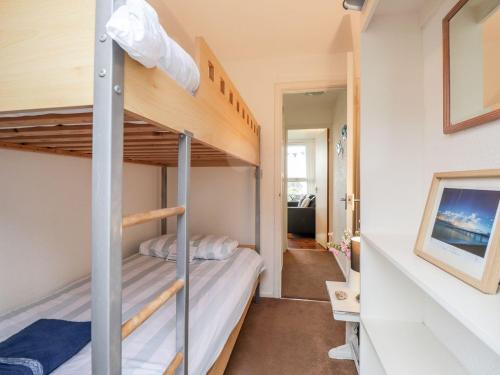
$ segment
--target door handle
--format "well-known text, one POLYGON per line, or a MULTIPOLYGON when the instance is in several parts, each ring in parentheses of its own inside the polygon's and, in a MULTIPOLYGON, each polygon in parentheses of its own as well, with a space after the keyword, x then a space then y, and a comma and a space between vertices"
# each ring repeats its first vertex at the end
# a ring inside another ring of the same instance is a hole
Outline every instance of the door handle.
POLYGON ((341 198, 340 197, 340 201, 344 202, 345 210, 347 210, 348 199, 347 198, 347 194, 346 192, 345 197, 341 198))
POLYGON ((348 194, 346 192, 345 197, 341 198, 340 197, 340 201, 344 202, 345 204, 345 209, 346 211, 348 207, 348 203, 352 203, 353 205, 353 210, 355 204, 360 202, 360 199, 356 198, 354 198, 354 195, 350 196, 346 195, 348 194))

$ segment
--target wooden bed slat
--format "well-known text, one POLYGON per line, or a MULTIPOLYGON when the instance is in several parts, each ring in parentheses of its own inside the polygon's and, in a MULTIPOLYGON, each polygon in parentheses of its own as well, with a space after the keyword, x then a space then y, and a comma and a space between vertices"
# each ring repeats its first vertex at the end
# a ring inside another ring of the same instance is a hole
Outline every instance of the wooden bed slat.
MULTIPOLYGON (((28 0, 2 2, 0 6, 0 23, 4 34, 0 41, 2 56, 0 60, 0 147, 18 150, 88 157, 92 142, 95 12, 95 2, 88 0, 42 0, 42 9, 51 17, 41 17, 38 9, 28 0)), ((214 150, 216 153, 200 153, 199 165, 236 165, 256 165, 260 164, 259 145, 260 128, 254 116, 219 61, 202 38, 197 38, 194 48, 190 48, 199 64, 201 85, 193 97, 159 69, 147 69, 126 55, 124 94, 125 109, 124 118, 124 132, 125 160, 156 165, 175 163, 175 159, 161 159, 153 152, 150 156, 127 159, 127 146, 146 149, 165 146, 176 150, 178 134, 189 130, 193 135, 193 144, 200 144, 200 150, 214 150), (224 163, 218 159, 225 155, 224 163)), ((153 5, 166 29, 173 26, 166 1, 152 0, 153 5)))
MULTIPOLYGON (((30 151, 88 158, 92 157, 92 125, 61 125, 50 125, 23 127, 12 129, 0 128, 0 148, 30 151)), ((178 138, 177 134, 150 124, 124 123, 124 161, 142 164, 175 166, 177 164, 178 138)), ((240 166, 249 164, 221 151, 209 146, 199 141, 193 140, 191 158, 193 166, 240 166)))

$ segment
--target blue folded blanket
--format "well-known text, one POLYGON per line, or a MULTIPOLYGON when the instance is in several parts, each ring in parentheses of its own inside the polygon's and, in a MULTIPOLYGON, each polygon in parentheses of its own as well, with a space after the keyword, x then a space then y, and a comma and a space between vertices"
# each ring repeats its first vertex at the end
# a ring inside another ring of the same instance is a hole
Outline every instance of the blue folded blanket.
POLYGON ((91 327, 90 322, 74 322, 61 320, 45 319, 40 319, 9 338, 0 344, 0 374, 5 375, 45 375, 49 374, 80 351, 91 340, 91 327))

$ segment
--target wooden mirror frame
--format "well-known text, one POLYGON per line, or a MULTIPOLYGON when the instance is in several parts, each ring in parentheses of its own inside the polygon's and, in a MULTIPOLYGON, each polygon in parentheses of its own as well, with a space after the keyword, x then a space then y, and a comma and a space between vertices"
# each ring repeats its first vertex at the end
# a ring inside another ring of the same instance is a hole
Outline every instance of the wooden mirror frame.
POLYGON ((449 38, 450 32, 450 28, 449 24, 451 20, 462 8, 470 0, 460 0, 450 11, 445 17, 442 22, 443 38, 443 130, 444 134, 450 134, 479 125, 487 123, 500 118, 500 108, 468 119, 455 124, 451 124, 450 91, 450 43, 449 38))

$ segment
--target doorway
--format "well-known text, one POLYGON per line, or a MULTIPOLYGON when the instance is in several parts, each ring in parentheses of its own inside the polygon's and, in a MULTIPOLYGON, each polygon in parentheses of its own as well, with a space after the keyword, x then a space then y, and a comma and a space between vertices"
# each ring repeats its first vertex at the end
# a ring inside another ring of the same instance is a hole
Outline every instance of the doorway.
POLYGON ((347 108, 347 87, 330 87, 320 90, 283 94, 283 139, 282 148, 284 153, 282 174, 283 182, 282 226, 284 246, 282 276, 282 296, 286 298, 295 298, 328 301, 328 296, 325 286, 325 280, 343 280, 343 274, 333 254, 327 251, 328 234, 334 232, 336 222, 345 228, 345 211, 342 217, 336 219, 337 207, 343 209, 344 203, 339 201, 336 195, 338 189, 345 192, 346 167, 337 161, 336 151, 343 142, 338 143, 342 130, 346 124, 347 108))
POLYGON ((287 142, 286 146, 287 152, 286 164, 287 204, 285 215, 287 219, 287 249, 321 250, 326 248, 328 228, 328 198, 329 178, 328 162, 330 150, 328 146, 329 128, 320 128, 318 129, 287 129, 287 142))

